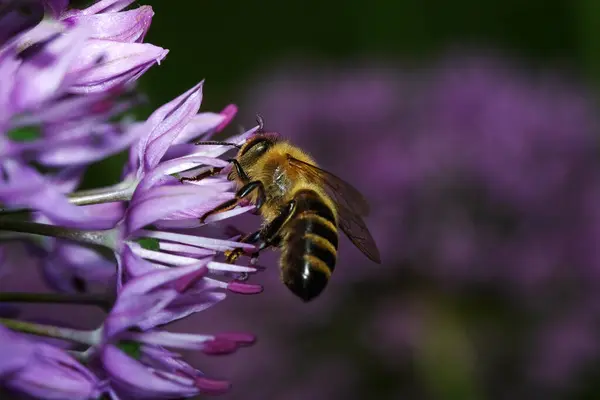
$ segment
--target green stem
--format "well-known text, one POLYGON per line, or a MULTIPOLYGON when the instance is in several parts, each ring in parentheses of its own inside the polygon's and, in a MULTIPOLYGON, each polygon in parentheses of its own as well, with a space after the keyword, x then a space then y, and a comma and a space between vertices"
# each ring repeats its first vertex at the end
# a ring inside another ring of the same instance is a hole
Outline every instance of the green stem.
POLYGON ((0 318, 0 324, 14 331, 41 336, 67 340, 92 346, 98 344, 100 340, 101 330, 99 329, 88 331, 54 326, 34 323, 4 318, 0 318))
POLYGON ((50 293, 39 293, 17 292, 0 292, 0 302, 29 303, 42 303, 65 304, 69 304, 92 305, 97 306, 105 310, 109 310, 113 304, 111 300, 107 295, 91 294, 50 293))
POLYGON ((81 206, 84 205, 98 204, 103 203, 121 201, 126 201, 130 200, 137 185, 134 182, 126 181, 112 186, 76 192, 72 193, 68 195, 69 200, 72 204, 81 206))
MULTIPOLYGON (((138 184, 134 181, 124 181, 115 185, 94 189, 75 192, 68 194, 67 196, 71 204, 80 206, 130 200, 138 184)), ((4 209, 0 207, 0 215, 5 215, 23 213, 33 211, 33 210, 26 208, 4 209)))
POLYGON ((88 231, 32 222, 0 218, 0 230, 12 231, 59 238, 92 245, 107 247, 114 250, 116 245, 113 230, 97 231, 88 231))

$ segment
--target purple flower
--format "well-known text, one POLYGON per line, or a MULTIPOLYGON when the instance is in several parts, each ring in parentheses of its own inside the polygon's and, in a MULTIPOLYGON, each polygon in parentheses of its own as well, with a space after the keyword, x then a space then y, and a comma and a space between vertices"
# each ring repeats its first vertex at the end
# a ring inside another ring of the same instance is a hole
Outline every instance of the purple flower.
POLYGON ((86 292, 89 288, 89 284, 100 284, 104 285, 116 281, 116 273, 114 260, 108 259, 97 252, 97 251, 64 241, 54 239, 54 243, 50 244, 52 248, 44 254, 39 255, 42 261, 42 270, 47 283, 55 290, 65 292, 86 292))
POLYGON ((230 384, 225 381, 206 378, 202 373, 180 359, 180 354, 172 353, 158 347, 142 347, 141 352, 144 362, 134 360, 117 347, 108 344, 103 351, 103 361, 113 380, 112 384, 118 393, 137 399, 172 398, 190 397, 202 394, 222 394, 230 388, 230 384))
MULTIPOLYGON (((100 350, 103 367, 111 380, 111 384, 116 391, 137 398, 156 398, 190 396, 205 392, 225 391, 230 385, 226 382, 210 379, 181 360, 178 354, 165 351, 162 346, 173 348, 202 351, 207 355, 232 353, 239 347, 254 343, 252 335, 241 334, 201 335, 195 334, 173 333, 153 329, 158 323, 165 324, 173 319, 161 319, 160 315, 171 313, 166 309, 199 280, 203 280, 208 271, 204 263, 199 262, 195 264, 171 269, 155 269, 129 281, 123 287, 112 310, 105 321, 103 331, 105 342, 100 350), (125 340, 140 344, 140 355, 136 358, 131 357, 114 345, 117 340, 125 340), (143 332, 131 332, 132 327, 142 328, 143 332)), ((215 294, 203 301, 201 309, 206 309, 223 298, 215 294)), ((194 312, 200 311, 197 303, 194 312)))
POLYGON ((152 66, 162 60, 169 51, 150 44, 100 40, 101 39, 90 39, 69 70, 69 74, 73 81, 69 88, 70 93, 94 93, 107 90, 117 86, 126 84, 137 79, 152 66))
MULTIPOLYGON (((197 138, 207 138, 225 128, 238 111, 232 104, 219 113, 199 112, 202 99, 202 82, 157 110, 146 121, 138 122, 122 116, 140 101, 131 84, 150 67, 164 58, 168 51, 143 42, 154 14, 150 6, 124 10, 132 0, 101 0, 82 10, 67 9, 67 0, 36 1, 38 14, 21 15, 23 3, 0 2, 0 74, 6 83, 0 86, 0 215, 2 274, 8 274, 30 264, 40 265, 45 283, 56 292, 2 292, 0 302, 65 303, 99 306, 109 313, 90 330, 83 330, 61 318, 46 318, 47 324, 19 319, 22 314, 3 307, 0 331, 4 359, 0 363, 0 386, 11 391, 42 399, 175 398, 221 393, 229 389, 229 382, 208 377, 170 349, 196 352, 207 356, 230 354, 254 341, 254 336, 243 333, 198 334, 163 331, 162 326, 208 309, 231 293, 254 294, 262 292, 262 286, 245 281, 260 268, 220 262, 221 252, 238 248, 254 251, 254 245, 242 243, 210 226, 255 208, 247 204, 199 222, 201 214, 234 196, 234 184, 225 178, 229 163, 219 158, 231 148, 223 145, 202 149, 189 142, 197 138), (124 150, 129 150, 130 160, 119 183, 108 187, 76 191, 88 165, 124 150), (181 183, 178 174, 193 174, 215 167, 224 169, 220 175, 193 184, 181 183), (3 255, 22 243, 27 253, 9 260, 3 255), (22 337, 4 327, 28 334, 22 337)), ((256 127, 230 140, 242 144, 256 127)))
POLYGON ((67 97, 56 102, 42 111, 34 113, 25 113, 13 119, 12 125, 15 132, 30 132, 35 135, 27 141, 15 141, 5 140, 4 145, 0 147, 0 153, 5 157, 17 158, 25 161, 35 160, 47 166, 58 167, 88 164, 102 159, 129 147, 139 138, 140 132, 132 129, 128 122, 106 123, 106 119, 117 115, 135 103, 136 99, 125 99, 118 101, 113 93, 100 93, 95 95, 67 97))
MULTIPOLYGON (((15 72, 12 84, 12 93, 7 93, 11 101, 12 114, 17 114, 27 110, 35 109, 45 102, 64 93, 71 83, 67 78, 67 74, 79 55, 84 49, 89 36, 88 30, 83 26, 77 26, 67 30, 63 33, 60 25, 48 23, 44 28, 44 35, 36 44, 32 44, 17 55, 22 61, 15 72)), ((16 47, 5 49, 8 56, 17 59, 16 47)), ((17 62, 7 58, 5 62, 17 62)))
POLYGON ((0 200, 4 204, 19 207, 29 207, 42 212, 52 223, 63 224, 73 227, 80 227, 88 229, 108 229, 115 226, 122 217, 122 212, 117 208, 111 213, 96 213, 94 207, 79 207, 70 203, 60 189, 45 180, 43 176, 32 168, 13 162, 5 162, 2 171, 5 179, 0 182, 0 200))
POLYGON ((2 361, 0 361, 0 383, 11 389, 42 399, 90 399, 97 398, 101 393, 99 380, 90 372, 63 350, 44 343, 34 342, 11 331, 0 325, 0 332, 2 352, 2 361))
POLYGON ((142 276, 132 279, 125 284, 119 292, 117 300, 104 324, 104 334, 109 338, 127 330, 132 327, 141 327, 146 320, 153 318, 155 313, 160 313, 186 289, 190 279, 194 280, 201 279, 208 271, 201 261, 194 264, 170 269, 155 270, 147 273, 142 276))
POLYGON ((88 370, 64 351, 50 345, 42 343, 29 343, 35 349, 26 366, 11 375, 5 384, 9 388, 39 398, 51 400, 76 399, 86 400, 98 398, 102 392, 99 380, 88 370))
POLYGON ((35 350, 28 341, 17 334, 0 325, 0 352, 3 356, 0 360, 0 383, 7 377, 19 371, 25 367, 33 356, 35 350))

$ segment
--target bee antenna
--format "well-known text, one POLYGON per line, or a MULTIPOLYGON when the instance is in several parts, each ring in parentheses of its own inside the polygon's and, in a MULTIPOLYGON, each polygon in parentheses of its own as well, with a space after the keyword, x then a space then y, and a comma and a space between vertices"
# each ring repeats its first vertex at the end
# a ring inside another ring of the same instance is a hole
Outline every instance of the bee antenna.
POLYGON ((256 114, 256 120, 258 124, 258 129, 259 131, 263 131, 264 129, 264 119, 260 114, 256 114))
POLYGON ((196 145, 220 145, 231 146, 241 149, 241 146, 237 144, 228 142, 216 141, 199 141, 194 143, 196 145))

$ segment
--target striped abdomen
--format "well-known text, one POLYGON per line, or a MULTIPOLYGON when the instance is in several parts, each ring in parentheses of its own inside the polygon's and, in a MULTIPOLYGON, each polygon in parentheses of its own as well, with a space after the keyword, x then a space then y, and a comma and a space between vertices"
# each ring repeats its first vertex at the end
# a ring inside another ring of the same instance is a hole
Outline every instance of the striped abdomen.
POLYGON ((336 220, 333 212, 316 192, 309 190, 302 190, 295 195, 296 207, 293 218, 289 221, 281 244, 282 252, 281 258, 282 280, 290 290, 306 302, 318 296, 324 289, 335 267, 338 239, 336 220))

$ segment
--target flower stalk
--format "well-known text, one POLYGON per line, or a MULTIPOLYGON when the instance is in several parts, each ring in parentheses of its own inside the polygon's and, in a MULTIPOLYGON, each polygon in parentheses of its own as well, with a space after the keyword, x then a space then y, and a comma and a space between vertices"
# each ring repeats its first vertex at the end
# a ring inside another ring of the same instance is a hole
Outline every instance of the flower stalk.
POLYGON ((5 218, 0 218, 0 230, 2 230, 46 236, 63 239, 89 245, 102 246, 114 250, 116 246, 115 231, 112 229, 101 231, 91 231, 39 223, 9 219, 5 218))
POLYGON ((59 304, 68 304, 91 305, 97 306, 107 311, 111 308, 113 301, 108 295, 81 293, 83 294, 59 293, 39 293, 17 292, 0 292, 0 303, 4 302, 13 303, 36 303, 59 304))
POLYGON ((120 201, 129 201, 134 193, 137 183, 133 181, 124 181, 115 185, 106 187, 82 191, 74 192, 67 196, 71 204, 80 206, 98 204, 120 201))
MULTIPOLYGON (((68 194, 67 197, 70 203, 74 205, 81 206, 108 203, 122 201, 130 201, 137 185, 137 181, 126 180, 115 185, 99 188, 74 192, 68 194)), ((27 208, 12 208, 8 209, 0 208, 0 215, 6 215, 20 213, 30 212, 34 210, 27 208)))
POLYGON ((0 318, 0 324, 14 331, 46 337, 67 340, 69 341, 92 346, 97 345, 100 341, 102 328, 87 331, 69 328, 59 327, 51 325, 40 324, 29 322, 5 318, 0 318))

